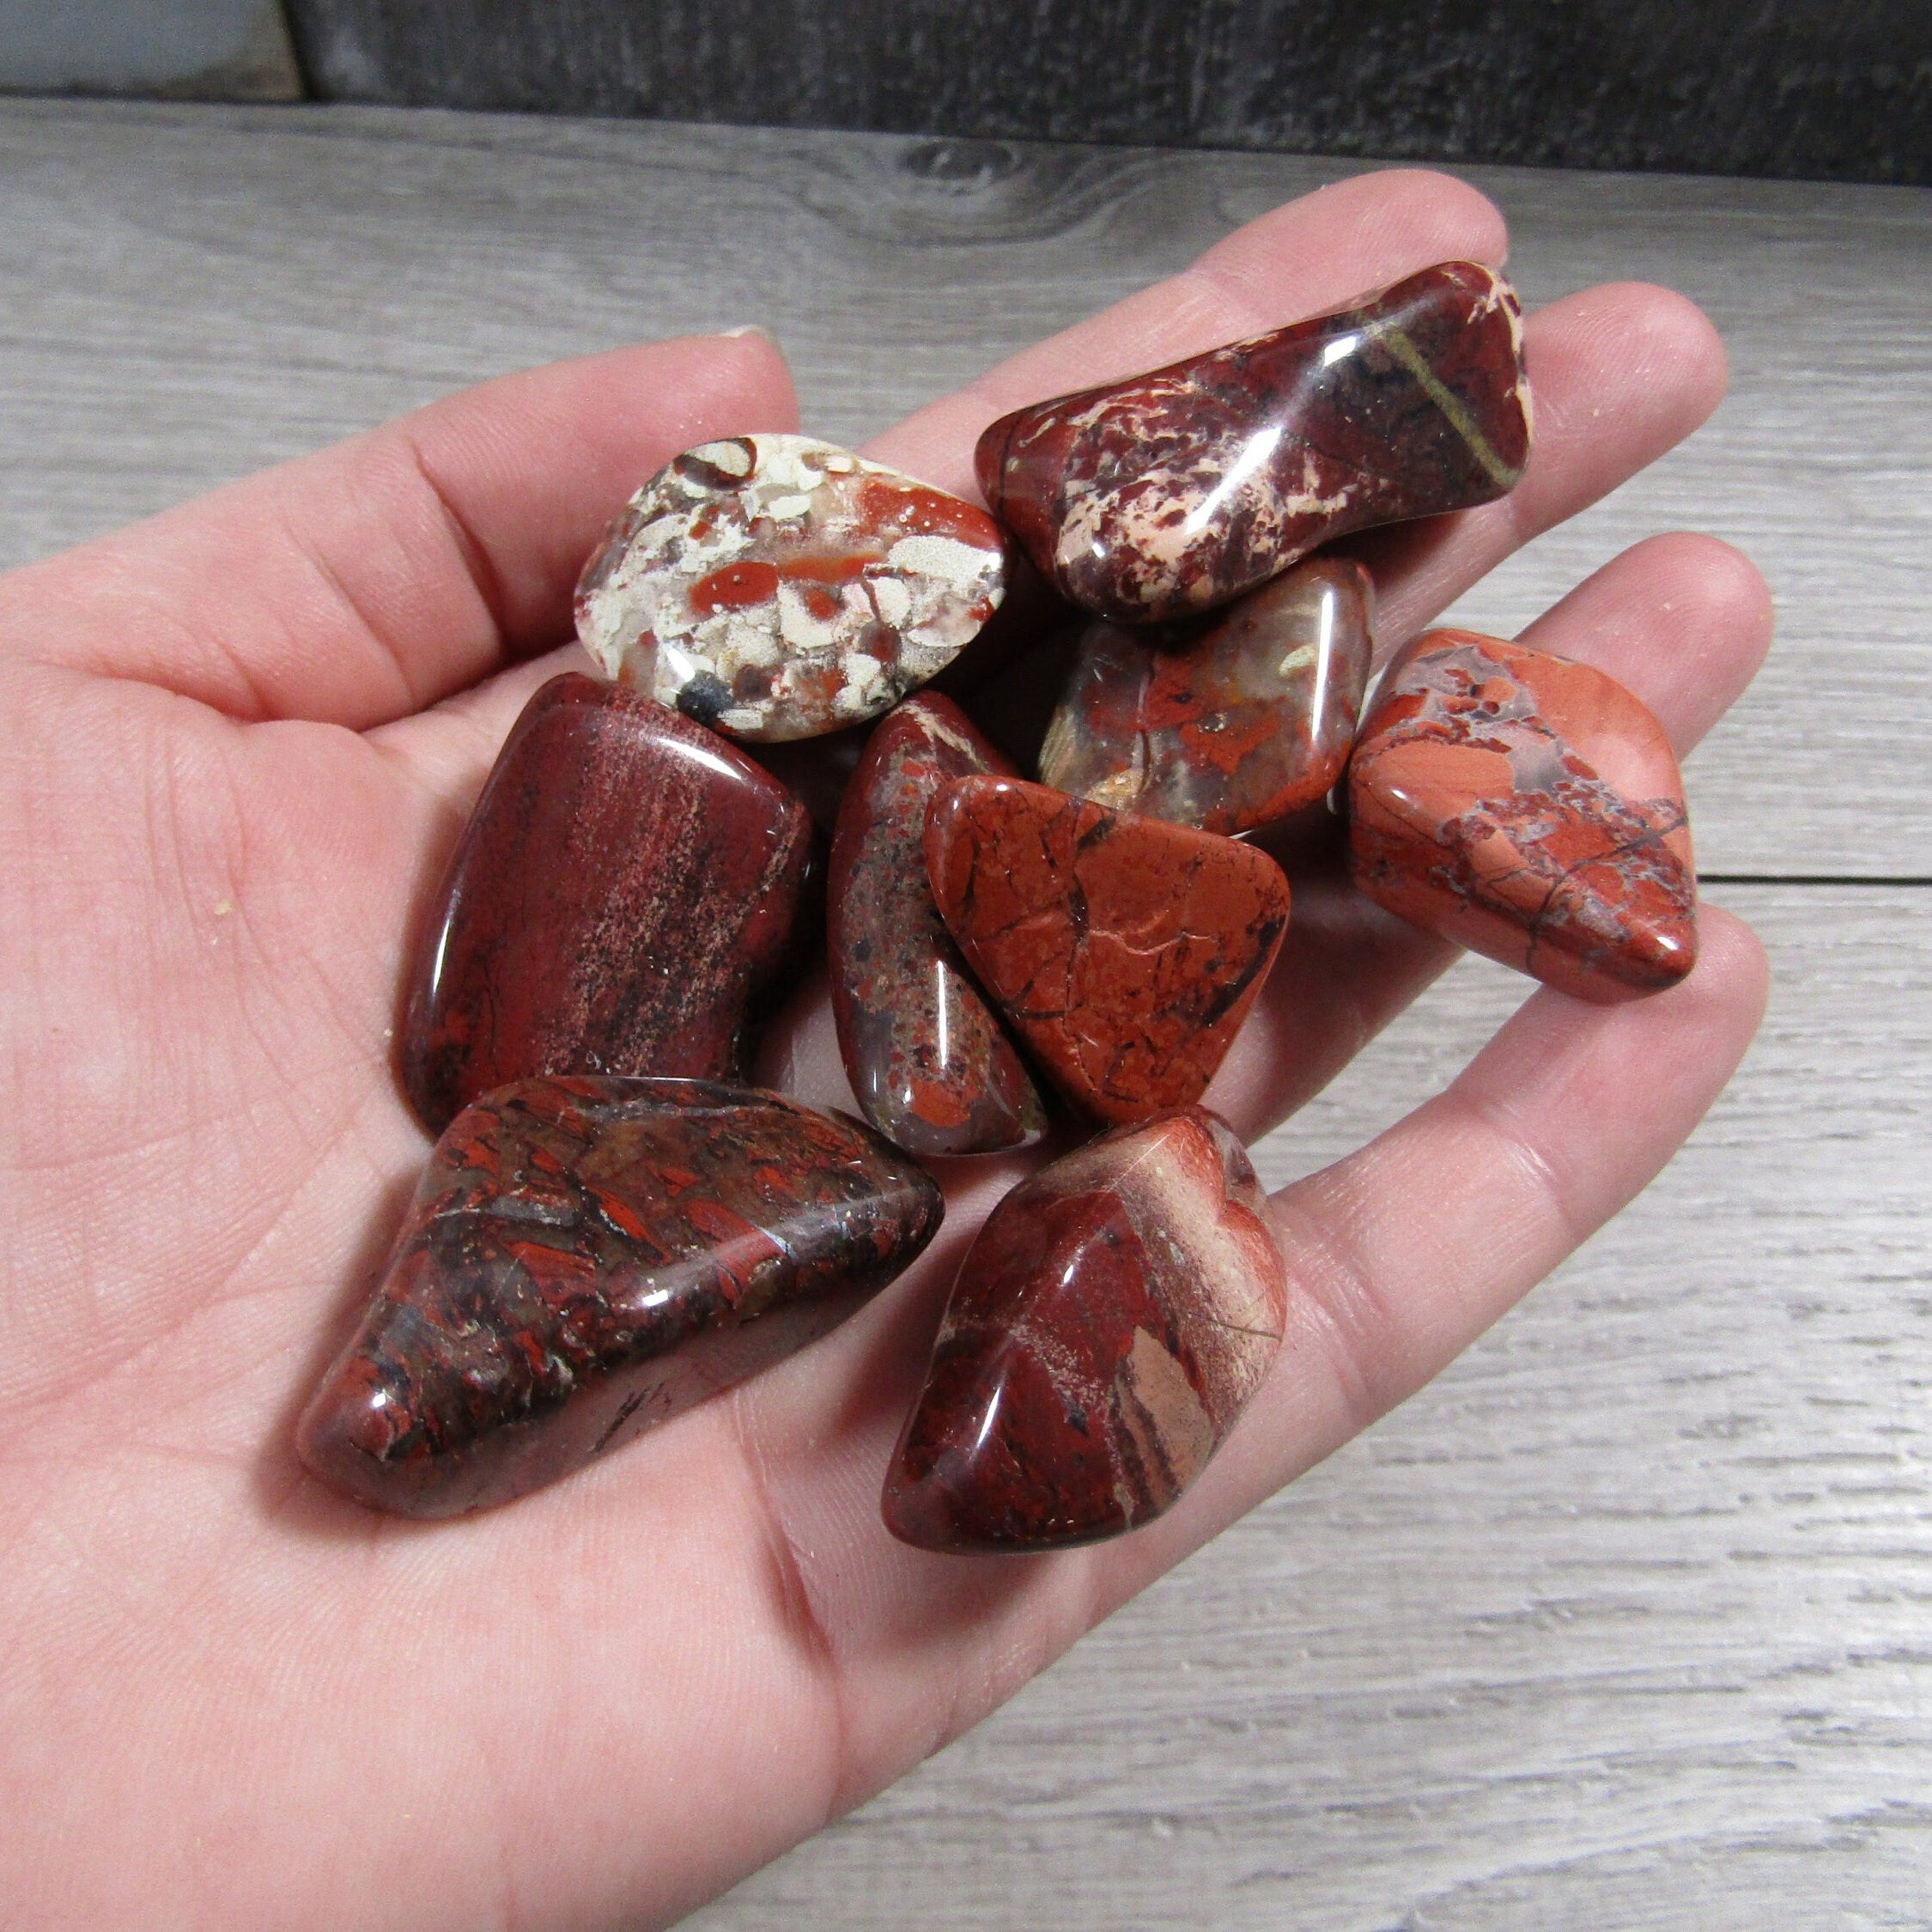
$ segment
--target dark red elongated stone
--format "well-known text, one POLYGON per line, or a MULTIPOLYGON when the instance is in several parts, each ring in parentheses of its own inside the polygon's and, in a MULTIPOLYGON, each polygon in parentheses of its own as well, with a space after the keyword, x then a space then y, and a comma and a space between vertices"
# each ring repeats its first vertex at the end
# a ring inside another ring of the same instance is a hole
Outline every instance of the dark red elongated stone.
POLYGON ((966 775, 1012 770, 953 702, 923 693, 895 708, 874 731, 842 803, 830 859, 828 931, 834 1013, 846 1072, 867 1120, 888 1138, 921 1158, 978 1153, 1028 1145, 1045 1130, 1045 1110, 1018 1054, 970 978, 932 901, 922 840, 928 805, 941 785, 966 775))
POLYGON ((1276 862, 1251 846, 1154 820, 1128 817, 1023 781, 989 776, 957 780, 938 795, 928 812, 924 850, 936 905, 976 975, 1051 1078, 1078 1109, 1104 1122, 1135 1121, 1199 1099, 1239 1030, 1277 954, 1289 920, 1289 884, 1276 862))
POLYGON ((1531 443, 1528 389, 1522 365, 1520 312, 1513 290, 1492 269, 1460 261, 1434 266, 1358 305, 1124 380, 1029 406, 994 422, 976 446, 977 477, 989 504, 1047 576, 1076 605, 1127 623, 1170 620, 1214 608, 1275 574, 1320 544, 1365 527, 1472 507, 1505 494, 1521 479, 1531 443))
POLYGON ((1341 775, 1352 744, 1370 666, 1372 590, 1367 571, 1355 562, 1319 556, 1300 564, 1212 617, 1172 626, 1131 627, 1097 619, 1078 639, 1073 668, 1041 751, 1042 782, 1110 807, 1229 835, 1260 829, 1321 799, 1341 775))
POLYGON ((764 433, 720 440, 683 453, 639 490, 585 570, 575 598, 578 631, 602 669, 732 737, 764 743, 808 738, 874 717, 948 665, 990 618, 1005 592, 1005 541, 997 525, 979 507, 813 437, 764 433))
POLYGON ((935 1551, 1038 1549, 1091 1541, 1130 1529, 1166 1510, 1199 1474, 1269 1370, 1285 1327, 1287 1269, 1270 1206, 1240 1141, 1217 1115, 1194 1107, 1109 1133, 1042 1170, 1002 1200, 969 1250, 951 1293, 920 1398, 902 1436, 885 1485, 883 1515, 895 1536, 935 1551))
POLYGON ((438 914, 427 926, 412 976, 400 1056, 406 1093, 433 1133, 484 1091, 539 1072, 574 1072, 728 1078, 740 1075, 747 1003, 783 966, 811 844, 807 813, 784 787, 716 735, 639 695, 571 673, 543 685, 513 726, 448 866, 438 914))
POLYGON ((1680 774, 1663 728, 1636 696, 1595 667, 1474 633, 1443 629, 1421 636, 1387 675, 1350 767, 1352 873, 1361 890, 1398 915, 1587 999, 1613 1001, 1677 984, 1696 961, 1695 876, 1680 774))
POLYGON ((910 1264, 940 1224, 938 1185, 858 1122, 818 1114, 771 1091, 684 1080, 558 1076, 506 1086, 459 1115, 437 1144, 370 1309, 300 1419, 297 1449, 310 1470, 356 1501, 410 1516, 446 1516, 507 1501, 558 1478, 811 1340, 910 1264))

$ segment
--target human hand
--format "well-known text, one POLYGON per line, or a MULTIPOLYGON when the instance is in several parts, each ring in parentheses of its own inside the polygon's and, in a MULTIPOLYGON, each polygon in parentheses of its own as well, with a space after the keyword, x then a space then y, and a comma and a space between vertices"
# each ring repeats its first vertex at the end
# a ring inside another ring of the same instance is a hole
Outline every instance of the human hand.
MULTIPOLYGON (((1454 1085, 1360 1152, 1277 1197, 1291 1255, 1291 1323, 1276 1370, 1207 1473, 1170 1515, 1115 1544, 1036 1558, 937 1558, 896 1544, 878 1520, 878 1486, 959 1254, 1024 1159, 955 1165, 946 1225, 927 1259, 828 1340, 567 1482, 498 1512, 428 1526, 367 1513, 304 1477, 289 1447, 294 1414, 362 1303, 426 1150, 396 1086, 390 1037, 416 923, 498 743, 568 635, 570 583, 611 512, 672 453, 715 435, 794 425, 790 382, 771 348, 752 337, 662 343, 507 379, 0 582, 0 877, 15 902, 1 927, 8 1244, 0 1322, 0 1892, 22 1924, 396 1927, 640 1925, 674 1917, 860 1801, 977 1719, 1153 1576, 1425 1382, 1651 1177, 1722 1086, 1760 1012, 1764 966, 1747 933, 1706 907, 1698 970, 1670 994, 1606 1008, 1539 989, 1454 1085)), ((1501 219, 1473 191, 1433 175, 1389 173, 1349 181, 1250 223, 1181 276, 1034 349, 900 426, 867 453, 966 495, 976 433, 1002 410, 1318 312, 1438 259, 1501 260, 1501 219)), ((1527 480, 1502 502, 1351 546, 1374 567, 1384 655, 1521 543, 1613 489, 1697 426, 1722 392, 1722 354, 1701 316, 1662 291, 1622 287, 1571 297, 1528 323, 1539 441, 1527 480)), ((1742 689, 1767 641, 1768 600, 1754 570, 1720 544, 1671 536, 1617 558, 1532 628, 1531 641, 1597 663, 1638 692, 1685 751, 1742 689)), ((1294 926, 1263 1000, 1207 1098, 1251 1139, 1320 1087, 1450 956, 1352 895, 1333 865, 1296 873, 1294 926)), ((822 987, 812 986, 771 1030, 765 1072, 815 1103, 847 1103, 822 987)))

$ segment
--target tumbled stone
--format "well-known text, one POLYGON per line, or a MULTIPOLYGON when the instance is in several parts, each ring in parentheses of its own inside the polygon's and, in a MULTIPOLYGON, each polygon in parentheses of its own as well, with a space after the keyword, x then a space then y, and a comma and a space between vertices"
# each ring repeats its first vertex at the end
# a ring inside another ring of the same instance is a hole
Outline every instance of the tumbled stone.
POLYGON ((1032 405, 997 420, 979 439, 975 466, 986 499, 1042 570, 1074 604, 1126 623, 1173 620, 1224 604, 1284 569, 1318 545, 1361 528, 1473 507, 1507 493, 1522 476, 1530 445, 1529 392, 1522 363, 1520 311, 1513 290, 1492 270, 1469 262, 1430 268, 1357 307, 1303 322, 1127 380, 1032 405))
POLYGON ((1673 986, 1689 972, 1696 957, 1695 878, 1680 775, 1664 730, 1637 697, 1599 670, 1550 653, 1461 630, 1440 630, 1422 636, 1386 676, 1350 767, 1352 872, 1362 891, 1401 917, 1585 999, 1607 1002, 1673 986))
POLYGON ((805 1344, 896 1276, 925 1248, 942 1218, 938 1185, 858 1122, 817 1114, 778 1094, 705 1082, 562 1076, 509 1085, 459 1115, 438 1143, 368 1312, 299 1421, 297 1449, 310 1470, 357 1502, 411 1516, 447 1516, 507 1501, 559 1478, 805 1344))
POLYGON ((741 1074, 748 1004, 785 964, 812 835, 805 811, 787 791, 723 739, 639 694, 570 673, 543 685, 513 726, 452 859, 413 969, 401 1054, 404 1089, 423 1123, 436 1133, 464 1106, 494 1087, 538 1073, 573 1072, 731 1078, 741 1074))
POLYGON ((1323 798, 1340 776, 1351 748, 1370 666, 1372 590, 1367 571, 1353 562, 1315 557, 1264 585, 1220 612, 1184 624, 1130 628, 1102 618, 1090 624, 1077 642, 1073 668, 1040 753, 1040 779, 1048 785, 1107 806, 1229 835, 1260 829, 1323 798))
POLYGON ((702 723, 743 740, 777 741, 811 737, 877 716, 948 665, 989 618, 1004 594, 1004 541, 997 525, 978 507, 812 437, 761 433, 708 443, 680 455, 638 491, 583 573, 575 598, 579 637, 600 667, 702 723))
POLYGON ((1010 765, 949 699, 923 693, 896 708, 876 728, 845 794, 830 855, 828 932, 833 1009, 846 1072, 866 1119, 896 1144, 922 1158, 979 1153, 1028 1145, 1045 1130, 1045 1109, 1012 1042, 977 990, 933 905, 924 861, 923 836, 928 805, 941 786, 964 775, 1012 772, 1010 765))
POLYGON ((1276 862, 1253 847, 1182 827, 1116 813, 1039 785, 999 777, 967 777, 945 787, 928 811, 924 851, 936 905, 975 975, 1048 1076, 1075 1106, 1103 1122, 1133 1121, 1199 1099, 1237 1034, 1278 951, 1289 920, 1289 884, 1276 862))
POLYGON ((1195 1479, 1267 1375, 1285 1329, 1287 1267, 1270 1206, 1241 1142, 1217 1115, 1194 1107, 1105 1134, 1020 1184, 995 1209, 965 1257, 944 1317, 925 1382, 890 1469, 883 1502, 885 1523, 902 1540, 936 1551, 1039 1549, 1091 1541, 1135 1528, 1168 1508, 1195 1479))

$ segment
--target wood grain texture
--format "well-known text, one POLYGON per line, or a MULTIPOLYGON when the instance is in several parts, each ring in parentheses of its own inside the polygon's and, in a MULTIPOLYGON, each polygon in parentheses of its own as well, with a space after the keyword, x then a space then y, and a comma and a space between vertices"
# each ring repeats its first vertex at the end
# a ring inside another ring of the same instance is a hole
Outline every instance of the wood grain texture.
POLYGON ((310 75, 321 99, 1071 141, 1099 140, 1895 182, 1932 178, 1932 16, 1915 0, 1859 0, 1773 8, 1752 0, 1488 0, 1481 7, 1366 9, 1332 0, 1037 0, 1019 12, 1004 0, 289 0, 310 75))
MULTIPOLYGON (((1236 222, 1352 170, 1351 164, 1290 157, 1123 151, 355 110, 130 108, 21 101, 0 106, 0 566, 24 561, 504 369, 651 335, 762 321, 788 346, 810 428, 851 443, 1028 342, 1177 267, 1236 222)), ((1932 275, 1932 197, 1917 191, 1472 169, 1513 222, 1512 270, 1534 305, 1603 278, 1647 278, 1681 288, 1707 306, 1730 344, 1734 389, 1710 426, 1612 498, 1533 545, 1457 605, 1454 621, 1507 634, 1628 543, 1663 528, 1702 527, 1740 543, 1766 570, 1780 602, 1781 644, 1751 697, 1688 767, 1700 862, 1720 874, 1923 874, 1932 825, 1921 749, 1932 720, 1922 570, 1932 504, 1932 374, 1923 300, 1932 275)))
MULTIPOLYGON (((999 1932, 1072 1923, 1130 1932, 1197 1924, 1221 1932, 1438 1932, 1577 1927, 1668 1932, 1932 1926, 1932 1305, 1924 1121, 1932 1110, 1932 893, 1905 887, 1719 889, 1767 938, 1777 976, 1771 1015, 1741 1075, 1675 1163, 1639 1201, 1435 1384, 1116 1616, 991 1721, 885 1795, 689 1922, 706 1932, 898 1932, 915 1887, 921 1923, 999 1932)), ((1348 1151, 1446 1082, 1524 994, 1520 978, 1466 959, 1257 1156, 1275 1185, 1348 1151)))
MULTIPOLYGON (((1128 1608, 978 1734, 698 1917, 707 1932, 893 1926, 1032 1932, 1041 1926, 1433 1929, 1932 1927, 1931 1309, 1924 1121, 1932 1109, 1932 889, 1772 884, 1714 890, 1766 933, 1778 977, 1768 1029, 1724 1102, 1656 1188, 1437 1385, 1128 1608)), ((283 113, 18 104, 0 110, 0 558, 20 562, 499 370, 658 332, 762 320, 789 343, 812 428, 853 441, 1035 336, 1170 270, 1239 219, 1344 172, 1337 162, 331 110, 283 113)), ((1514 268, 1534 303, 1607 275, 1674 281, 1707 302, 1731 343, 1733 398, 1692 443, 1463 599, 1462 621, 1508 630, 1629 540, 1680 523, 1742 541, 1778 588, 1784 635, 1763 684, 1687 771, 1704 860, 1715 871, 1924 876, 1932 823, 1921 749, 1932 720, 1921 571, 1932 459, 1932 374, 1923 317, 1932 204, 1917 192, 1478 171, 1515 224, 1514 268)), ((1276 1183, 1345 1152, 1445 1082, 1524 991, 1511 975, 1462 964, 1261 1153, 1276 1183)))

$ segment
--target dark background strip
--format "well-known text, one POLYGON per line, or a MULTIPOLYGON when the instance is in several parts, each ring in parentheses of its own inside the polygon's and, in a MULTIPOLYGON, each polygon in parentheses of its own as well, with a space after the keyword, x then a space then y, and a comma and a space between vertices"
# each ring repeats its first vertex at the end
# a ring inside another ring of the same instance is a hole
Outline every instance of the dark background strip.
POLYGON ((0 3, 0 90, 240 100, 291 98, 939 135, 1886 182, 1932 184, 1932 0, 1439 0, 1429 6, 1373 0, 42 0, 0 3))
POLYGON ((1112 142, 1902 183, 1932 182, 1932 5, 1926 0, 1441 0, 1427 7, 1348 0, 285 0, 312 94, 330 100, 1084 142, 1112 142))

